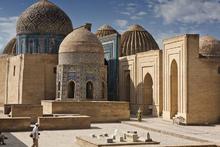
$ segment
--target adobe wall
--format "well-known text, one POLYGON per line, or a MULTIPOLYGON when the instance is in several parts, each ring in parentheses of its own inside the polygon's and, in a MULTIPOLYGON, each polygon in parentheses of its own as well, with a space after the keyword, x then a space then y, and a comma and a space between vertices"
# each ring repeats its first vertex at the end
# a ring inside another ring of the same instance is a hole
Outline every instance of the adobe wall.
POLYGON ((83 101, 79 102, 67 101, 42 101, 43 109, 43 113, 46 114, 78 114, 91 116, 91 122, 115 122, 125 120, 129 120, 130 116, 129 103, 125 102, 117 102, 97 101, 83 101))

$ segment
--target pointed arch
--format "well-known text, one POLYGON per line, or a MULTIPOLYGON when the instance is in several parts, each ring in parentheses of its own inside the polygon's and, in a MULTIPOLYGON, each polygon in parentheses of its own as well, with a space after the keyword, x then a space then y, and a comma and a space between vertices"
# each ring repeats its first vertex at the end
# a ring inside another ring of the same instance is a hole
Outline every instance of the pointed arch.
POLYGON ((171 62, 170 75, 170 109, 171 115, 170 115, 172 119, 178 112, 178 68, 176 60, 175 59, 171 62))
POLYGON ((74 98, 75 96, 75 82, 74 81, 70 81, 68 84, 68 98, 74 98))
POLYGON ((93 83, 90 81, 88 81, 86 85, 86 98, 89 99, 93 99, 93 91, 94 93, 93 83))
POLYGON ((143 100, 144 98, 144 104, 146 108, 146 115, 152 115, 153 111, 152 113, 153 99, 153 81, 152 76, 148 73, 147 73, 144 78, 144 92, 143 97, 144 95, 143 100))

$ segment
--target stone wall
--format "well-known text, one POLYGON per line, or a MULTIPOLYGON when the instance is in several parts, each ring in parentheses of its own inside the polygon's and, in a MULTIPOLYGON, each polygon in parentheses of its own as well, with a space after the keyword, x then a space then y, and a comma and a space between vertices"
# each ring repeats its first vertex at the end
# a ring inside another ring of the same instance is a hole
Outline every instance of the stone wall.
POLYGON ((36 123, 38 119, 38 117, 42 117, 43 115, 43 106, 39 105, 22 104, 21 104, 16 104, 18 105, 11 105, 11 117, 30 117, 31 119, 31 123, 36 123))
POLYGON ((90 128, 91 120, 89 116, 65 116, 61 117, 39 117, 38 122, 40 125, 40 129, 43 130, 58 130, 75 129, 88 129, 90 128))
MULTIPOLYGON (((162 51, 160 50, 152 50, 147 52, 139 53, 137 55, 137 65, 136 69, 137 75, 137 80, 136 92, 137 102, 136 106, 139 107, 141 106, 146 115, 148 112, 150 107, 152 110, 152 116, 160 116, 162 113, 163 100, 162 93, 163 88, 162 81, 162 51), (151 78, 152 82, 152 87, 151 85, 152 91, 152 104, 148 105, 148 101, 150 101, 150 96, 146 93, 148 81, 145 81, 148 74, 151 78)), ((137 113, 137 108, 136 111, 137 113)))
POLYGON ((93 100, 106 100, 107 98, 107 69, 105 65, 104 64, 104 59, 103 54, 95 53, 60 53, 59 56, 59 64, 57 67, 57 84, 56 82, 57 88, 57 98, 64 99, 70 98, 68 95, 68 87, 70 82, 75 84, 74 85, 74 96, 72 96, 72 99, 82 100, 86 100, 86 86, 87 82, 91 82, 93 86, 93 100), (60 88, 58 88, 58 85, 60 85, 60 88))
POLYGON ((8 63, 7 65, 8 61, 7 60, 8 56, 0 56, 0 106, 3 106, 5 102, 5 98, 6 92, 5 93, 6 89, 6 83, 7 75, 7 71, 8 63))
POLYGON ((8 78, 6 80, 6 97, 5 95, 6 104, 17 104, 22 102, 21 98, 22 96, 22 83, 23 73, 24 65, 23 56, 17 55, 19 56, 14 56, 9 58, 8 68, 7 73, 8 78))
POLYGON ((199 55, 199 35, 186 34, 181 36, 171 38, 164 41, 164 47, 165 45, 164 54, 164 74, 163 78, 164 84, 164 88, 163 92, 164 96, 163 119, 171 119, 174 117, 182 117, 185 119, 184 123, 189 124, 202 124, 215 123, 219 121, 220 113, 220 93, 219 89, 220 85, 220 78, 219 73, 220 59, 216 58, 201 58, 199 55), (178 77, 177 78, 178 83, 177 88, 178 95, 177 96, 177 103, 175 107, 177 108, 177 112, 175 116, 171 115, 172 111, 171 88, 171 63, 175 60, 177 64, 178 77))
POLYGON ((164 40, 163 61, 163 118, 167 120, 173 119, 176 115, 183 117, 186 121, 187 107, 187 69, 188 71, 187 62, 187 35, 183 35, 164 40), (171 98, 171 67, 172 63, 176 63, 177 67, 177 75, 176 79, 177 83, 176 87, 177 95, 172 101, 171 98), (175 103, 174 105, 174 101, 178 103, 175 103), (178 109, 176 110, 174 112, 174 109, 178 109))
POLYGON ((31 121, 30 117, 21 117, 17 118, 0 118, 0 130, 3 132, 7 132, 22 131, 27 131, 31 130, 30 125, 31 125, 31 121))
POLYGON ((44 114, 78 114, 91 116, 91 121, 94 122, 113 122, 125 120, 129 120, 130 116, 129 103, 123 102, 119 102, 91 101, 83 101, 79 102, 67 101, 42 101, 43 108, 44 114))
POLYGON ((18 55, 14 57, 10 57, 9 59, 9 63, 8 78, 6 90, 6 103, 9 104, 40 104, 40 101, 46 99, 55 99, 56 95, 56 66, 58 62, 57 55, 41 54, 26 54, 24 55, 18 55))
POLYGON ((162 51, 160 50, 151 50, 153 51, 148 51, 140 53, 133 55, 122 57, 119 58, 119 92, 120 100, 127 101, 131 102, 130 103, 131 110, 132 114, 136 114, 138 110, 139 107, 141 107, 144 113, 149 115, 149 110, 152 109, 152 113, 150 112, 153 116, 158 116, 162 114, 162 106, 163 102, 162 93, 162 86, 163 88, 162 81, 162 51), (148 98, 146 98, 145 93, 146 88, 145 86, 146 82, 144 81, 147 74, 149 74, 152 80, 152 104, 147 104, 148 98), (130 76, 130 87, 129 85, 130 91, 127 86, 128 81, 129 83, 127 76, 130 76))
POLYGON ((187 40, 188 46, 188 113, 187 120, 188 118, 188 123, 193 124, 200 124, 215 123, 219 121, 220 117, 220 89, 219 91, 220 83, 220 75, 219 71, 220 63, 220 58, 200 58, 199 55, 199 37, 198 35, 196 36, 192 36, 187 40))

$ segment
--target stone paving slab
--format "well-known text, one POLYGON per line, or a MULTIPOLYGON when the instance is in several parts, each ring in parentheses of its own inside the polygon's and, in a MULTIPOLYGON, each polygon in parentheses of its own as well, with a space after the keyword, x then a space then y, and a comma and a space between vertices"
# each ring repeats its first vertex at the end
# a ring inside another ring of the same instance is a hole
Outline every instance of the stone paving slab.
POLYGON ((127 121, 123 122, 123 123, 143 128, 149 130, 171 135, 185 138, 186 139, 198 141, 203 142, 209 142, 214 143, 219 145, 220 143, 220 125, 206 126, 183 126, 174 124, 171 122, 162 120, 161 118, 146 118, 141 122, 139 122, 134 119, 131 119, 131 121, 127 121))
MULTIPOLYGON (((115 129, 118 129, 119 134, 120 132, 122 133, 129 130, 130 131, 138 131, 139 136, 145 137, 148 132, 150 133, 152 139, 156 141, 159 141, 161 146, 169 146, 176 145, 174 146, 187 145, 195 145, 200 146, 205 144, 197 141, 194 141, 180 138, 156 132, 150 131, 132 126, 119 123, 108 123, 106 124, 92 124, 91 129, 79 130, 68 130, 62 131, 64 130, 54 131, 40 131, 41 135, 40 134, 40 139, 39 141, 40 147, 80 147, 76 144, 75 140, 75 136, 87 136, 93 134, 102 134, 104 133, 113 134, 115 129)), ((5 147, 30 147, 32 143, 32 139, 29 136, 30 132, 16 132, 7 134, 9 133, 4 134, 8 137, 8 140, 6 140, 7 146, 5 147)), ((142 145, 144 146, 139 146, 142 147, 149 147, 149 145, 142 145)))

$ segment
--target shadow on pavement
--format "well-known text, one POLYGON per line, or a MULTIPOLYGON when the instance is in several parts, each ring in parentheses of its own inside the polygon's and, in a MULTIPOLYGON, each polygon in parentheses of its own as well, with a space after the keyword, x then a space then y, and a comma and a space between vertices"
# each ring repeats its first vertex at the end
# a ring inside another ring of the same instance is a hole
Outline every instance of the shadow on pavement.
POLYGON ((0 146, 5 147, 29 147, 26 145, 20 140, 10 133, 3 133, 8 139, 5 140, 6 145, 0 145, 0 146))

